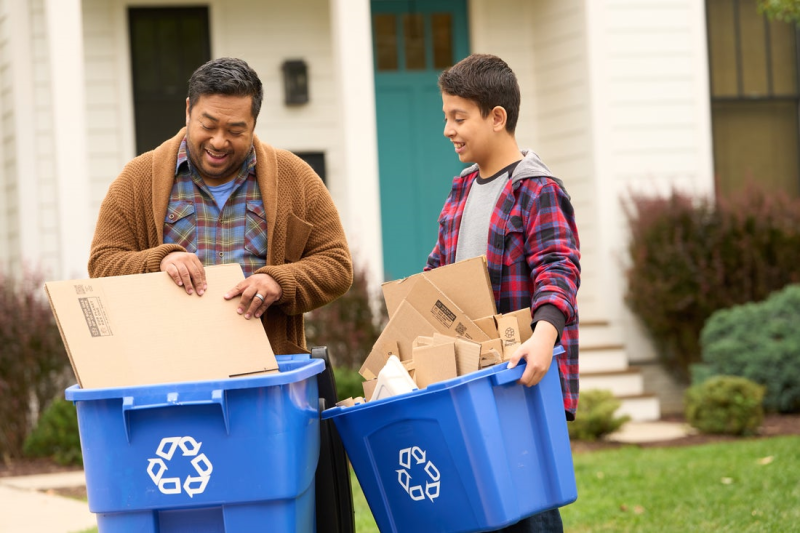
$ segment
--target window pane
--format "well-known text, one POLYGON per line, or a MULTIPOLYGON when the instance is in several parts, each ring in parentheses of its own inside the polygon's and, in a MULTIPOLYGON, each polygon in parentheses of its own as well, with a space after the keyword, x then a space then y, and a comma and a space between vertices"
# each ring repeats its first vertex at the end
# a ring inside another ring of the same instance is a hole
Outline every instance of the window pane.
POLYGON ((715 171, 719 192, 724 195, 741 190, 750 179, 763 186, 798 197, 800 178, 798 167, 798 110, 796 102, 778 101, 767 101, 753 102, 742 101, 738 102, 720 102, 712 104, 715 171))
POLYGON ((797 79, 796 34, 794 25, 774 20, 770 25, 770 38, 772 62, 773 94, 778 95, 797 95, 797 79))
POLYGON ((732 0, 708 0, 708 27, 709 33, 712 97, 738 96, 734 14, 732 0))
POLYGON ((432 14, 433 51, 434 67, 437 71, 453 65, 452 15, 450 13, 432 14))
POLYGON ((741 61, 743 84, 743 96, 751 97, 758 96, 765 96, 769 94, 768 86, 765 20, 758 12, 755 0, 739 0, 740 39, 741 61))
POLYGON ((397 42, 396 19, 394 15, 388 14, 379 14, 374 16, 373 21, 375 36, 376 59, 377 69, 380 71, 394 71, 398 70, 398 62, 397 55, 398 49, 397 42))
POLYGON ((424 19, 422 14, 406 14, 404 17, 405 59, 405 66, 406 70, 425 70, 426 66, 425 55, 425 44, 424 19))

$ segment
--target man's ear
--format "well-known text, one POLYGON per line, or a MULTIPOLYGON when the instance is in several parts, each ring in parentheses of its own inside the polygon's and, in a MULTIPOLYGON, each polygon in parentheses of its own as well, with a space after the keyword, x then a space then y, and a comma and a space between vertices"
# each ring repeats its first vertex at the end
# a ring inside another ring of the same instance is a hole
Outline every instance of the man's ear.
POLYGON ((186 126, 188 127, 190 119, 190 100, 187 96, 186 101, 186 126))
POLYGON ((507 114, 505 109, 501 106, 496 106, 489 112, 492 120, 493 131, 498 132, 506 130, 507 114))

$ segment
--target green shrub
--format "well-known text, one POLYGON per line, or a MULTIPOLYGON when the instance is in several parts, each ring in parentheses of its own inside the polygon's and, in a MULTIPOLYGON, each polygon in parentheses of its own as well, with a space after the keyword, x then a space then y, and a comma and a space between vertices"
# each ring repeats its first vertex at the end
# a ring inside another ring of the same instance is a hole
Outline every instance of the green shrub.
POLYGON ((706 320, 713 312, 746 302, 763 300, 772 292, 792 283, 800 282, 800 200, 777 194, 769 195, 751 187, 741 195, 715 204, 706 199, 697 199, 675 191, 667 198, 634 196, 627 214, 631 232, 629 252, 631 262, 627 272, 627 303, 652 336, 663 363, 684 381, 688 381, 690 365, 701 360, 700 332, 706 320))
POLYGON ((386 309, 382 299, 377 318, 372 309, 366 269, 356 268, 354 272, 354 283, 346 294, 327 305, 305 314, 305 333, 308 346, 327 346, 333 367, 359 370, 388 320, 386 309))
POLYGON ((765 387, 764 407, 768 410, 786 413, 800 411, 800 285, 791 285, 760 303, 751 303, 716 312, 710 317, 701 333, 702 357, 709 374, 721 374, 745 377, 765 387))
POLYGON ((363 397, 364 393, 362 384, 364 380, 356 370, 342 367, 334 367, 334 374, 336 382, 337 393, 339 401, 349 398, 363 397))
POLYGON ((763 411, 762 404, 765 388, 745 378, 734 376, 715 376, 700 384, 690 387, 685 394, 685 415, 689 424, 704 433, 738 435, 750 435, 755 433, 763 421, 763 411))
POLYGON ((29 272, 18 279, 0 274, 0 457, 18 458, 22 456, 23 444, 35 421, 48 403, 62 391, 71 379, 70 364, 51 310, 43 292, 41 276, 29 272))
POLYGON ((609 390, 587 390, 580 393, 579 403, 580 407, 575 420, 567 424, 570 438, 574 440, 595 441, 617 430, 631 418, 627 415, 621 416, 614 416, 621 403, 609 390))
POLYGON ((62 399, 55 399, 41 416, 37 425, 25 441, 23 450, 26 457, 51 457, 58 463, 64 465, 82 465, 82 458, 76 408, 73 403, 62 399))

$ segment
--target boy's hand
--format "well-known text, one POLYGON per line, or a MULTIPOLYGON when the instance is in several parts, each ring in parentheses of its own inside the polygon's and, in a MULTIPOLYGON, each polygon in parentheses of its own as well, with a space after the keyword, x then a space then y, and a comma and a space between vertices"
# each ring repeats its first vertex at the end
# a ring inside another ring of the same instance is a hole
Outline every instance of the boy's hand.
POLYGON ((555 327, 547 321, 539 320, 532 336, 519 347, 510 358, 508 365, 509 369, 516 367, 520 360, 524 358, 527 364, 519 383, 530 387, 538 383, 545 376, 552 362, 553 350, 558 333, 555 327))

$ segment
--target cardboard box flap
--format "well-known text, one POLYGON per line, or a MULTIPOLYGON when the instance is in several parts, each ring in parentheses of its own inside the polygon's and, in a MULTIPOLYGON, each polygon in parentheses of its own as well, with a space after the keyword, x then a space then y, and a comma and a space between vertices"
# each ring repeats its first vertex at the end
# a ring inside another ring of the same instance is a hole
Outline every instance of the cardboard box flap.
POLYGON ((187 294, 164 272, 83 280, 47 282, 45 288, 77 379, 82 388, 96 388, 134 386, 172 382, 223 379, 233 375, 242 375, 277 370, 278 366, 260 320, 246 320, 236 312, 238 298, 226 302, 222 295, 245 278, 239 264, 206 267, 208 289, 202 297, 187 294))
POLYGON ((429 279, 421 278, 415 282, 413 289, 407 294, 403 304, 408 303, 413 307, 432 324, 437 331, 454 337, 459 336, 478 341, 490 340, 488 336, 449 298, 436 286, 429 279))
POLYGON ((433 383, 435 383, 456 377, 457 373, 455 349, 455 339, 451 339, 451 342, 425 346, 420 346, 413 349, 413 358, 415 365, 415 374, 414 378, 419 388, 422 389, 433 383))
POLYGON ((429 322, 412 306, 404 300, 398 309, 394 317, 389 321, 367 357, 359 372, 367 381, 376 378, 388 360, 392 347, 399 352, 398 357, 401 361, 411 359, 412 344, 418 336, 432 336, 435 331, 434 326, 429 322))
POLYGON ((381 285, 389 316, 393 317, 400 304, 414 287, 417 280, 423 278, 428 279, 459 307, 469 318, 475 318, 493 315, 497 313, 485 255, 469 259, 410 276, 404 279, 387 282, 381 285))

